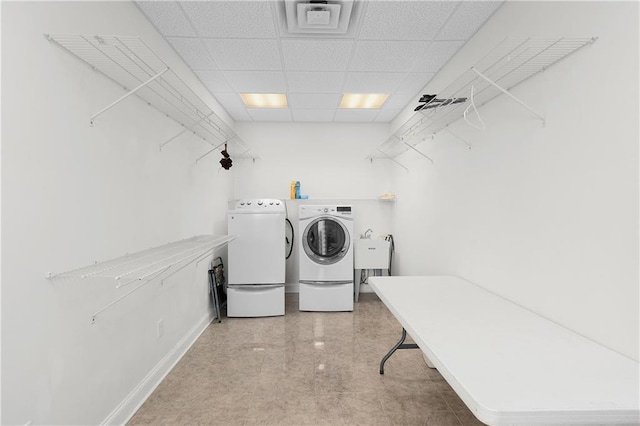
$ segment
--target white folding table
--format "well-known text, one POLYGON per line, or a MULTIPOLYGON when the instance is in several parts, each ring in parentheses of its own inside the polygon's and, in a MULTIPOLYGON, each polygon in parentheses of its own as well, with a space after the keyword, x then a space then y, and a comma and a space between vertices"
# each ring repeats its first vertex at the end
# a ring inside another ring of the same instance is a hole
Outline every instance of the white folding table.
POLYGON ((639 363, 465 280, 451 276, 426 276, 422 277, 370 277, 370 285, 431 362, 479 420, 490 425, 568 424, 640 424, 639 363))

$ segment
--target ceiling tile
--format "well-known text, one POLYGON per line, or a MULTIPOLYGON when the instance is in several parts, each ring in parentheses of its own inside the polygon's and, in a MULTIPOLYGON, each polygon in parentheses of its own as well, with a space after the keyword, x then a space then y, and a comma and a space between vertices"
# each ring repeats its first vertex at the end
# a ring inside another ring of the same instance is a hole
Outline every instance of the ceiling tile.
POLYGON ((354 5, 359 11, 353 19, 352 32, 343 36, 316 35, 310 36, 281 33, 280 11, 284 9, 284 3, 300 0, 215 0, 199 1, 157 0, 158 1, 135 1, 140 10, 167 40, 236 121, 298 121, 387 122, 396 117, 399 110, 417 103, 420 93, 430 80, 504 2, 495 0, 357 0, 354 5), (344 110, 336 107, 343 92, 362 93, 389 93, 389 97, 381 110, 344 110), (290 108, 268 110, 246 109, 237 92, 287 93, 290 108))
POLYGON ((246 108, 243 102, 238 93, 212 93, 218 102, 225 107, 225 109, 229 108, 234 109, 246 108))
POLYGON ((384 93, 389 94, 395 91, 405 77, 406 73, 376 73, 354 72, 348 74, 343 93, 384 93))
POLYGON ((374 121, 377 122, 386 122, 384 123, 390 122, 403 110, 401 109, 382 108, 379 113, 375 118, 374 121))
POLYGON ((214 97, 231 116, 234 120, 241 121, 251 121, 251 117, 247 113, 245 106, 240 97, 237 93, 233 92, 226 92, 224 93, 213 93, 214 97))
POLYGON ((246 108, 242 107, 243 108, 225 108, 225 109, 230 116, 231 116, 234 121, 252 121, 252 119, 248 113, 246 108))
POLYGON ((345 71, 349 60, 354 42, 349 40, 315 40, 306 39, 302 40, 292 39, 284 39, 281 41, 282 51, 284 60, 285 70, 290 71, 345 71))
POLYGON ((276 38, 276 29, 270 1, 189 1, 181 3, 184 9, 199 35, 203 37, 255 38, 276 38))
POLYGON ((332 122, 335 113, 335 109, 328 110, 302 109, 292 109, 293 120, 297 122, 332 122))
POLYGON ((196 38, 183 38, 167 37, 168 42, 171 44, 176 51, 191 68, 195 70, 216 70, 217 66, 205 49, 200 40, 196 38))
POLYGON ((408 73, 405 78, 398 88, 398 90, 390 96, 384 106, 391 109, 396 108, 404 108, 410 104, 416 103, 420 96, 420 93, 434 75, 433 73, 408 73))
POLYGON ((294 109, 329 109, 334 110, 339 106, 341 98, 341 94, 297 94, 291 93, 288 97, 289 106, 294 109))
POLYGON ((376 117, 379 114, 380 110, 376 109, 337 109, 335 115, 334 121, 339 122, 372 122, 376 117))
POLYGON ((484 23, 502 4, 502 2, 496 1, 463 1, 452 15, 437 37, 438 40, 466 40, 473 36, 484 23))
POLYGON ((279 122, 284 121, 292 121, 291 113, 288 108, 261 109, 253 108, 248 108, 247 110, 252 119, 256 121, 275 121, 279 122))
POLYGON ((411 70, 418 58, 422 56, 427 52, 431 42, 424 42, 414 41, 410 42, 392 41, 360 41, 357 45, 349 71, 401 72, 407 72, 411 70))
POLYGON ((368 3, 360 34, 360 39, 365 40, 432 40, 446 20, 454 10, 457 2, 449 1, 372 1, 368 3))
POLYGON ((205 39, 204 42, 211 56, 222 70, 282 70, 277 40, 245 39, 205 39))
POLYGON ((137 5, 163 36, 196 36, 196 34, 182 10, 177 2, 157 1, 136 1, 137 5))
POLYGON ((293 93, 342 93, 342 90, 346 76, 346 72, 294 72, 288 71, 286 77, 289 91, 293 93))
POLYGON ((203 83, 208 89, 211 93, 218 92, 232 92, 233 88, 229 84, 221 71, 195 71, 195 73, 203 83))
POLYGON ((463 41, 439 41, 433 43, 425 53, 418 58, 412 70, 414 72, 436 72, 445 65, 448 60, 461 48, 464 43, 463 41))
POLYGON ((234 90, 241 93, 285 93, 286 89, 283 72, 279 71, 225 71, 224 74, 234 90))

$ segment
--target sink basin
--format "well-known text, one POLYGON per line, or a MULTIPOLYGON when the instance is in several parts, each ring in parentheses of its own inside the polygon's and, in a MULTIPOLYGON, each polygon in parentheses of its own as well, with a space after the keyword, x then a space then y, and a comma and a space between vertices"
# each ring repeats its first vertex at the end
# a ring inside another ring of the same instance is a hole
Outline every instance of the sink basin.
POLYGON ((389 265, 390 242, 382 239, 358 239, 354 241, 354 269, 388 269, 389 265))

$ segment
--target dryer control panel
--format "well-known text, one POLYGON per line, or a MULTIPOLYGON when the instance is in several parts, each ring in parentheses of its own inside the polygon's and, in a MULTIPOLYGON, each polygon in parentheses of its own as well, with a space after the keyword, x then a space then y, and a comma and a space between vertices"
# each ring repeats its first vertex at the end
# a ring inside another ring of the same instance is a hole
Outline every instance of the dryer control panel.
POLYGON ((262 212, 260 213, 270 212, 274 213, 281 212, 285 212, 285 206, 283 201, 278 199, 242 199, 230 202, 229 211, 233 211, 237 213, 262 212))

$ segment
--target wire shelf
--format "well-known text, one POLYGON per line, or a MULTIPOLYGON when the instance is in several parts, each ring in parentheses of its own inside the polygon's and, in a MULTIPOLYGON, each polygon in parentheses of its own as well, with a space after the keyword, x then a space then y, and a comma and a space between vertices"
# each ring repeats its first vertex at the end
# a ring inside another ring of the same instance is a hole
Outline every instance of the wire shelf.
POLYGON ((161 147, 183 133, 189 131, 204 141, 217 148, 225 143, 229 143, 228 151, 234 154, 244 154, 249 150, 246 144, 234 132, 141 38, 130 36, 46 35, 46 37, 130 92, 125 96, 91 117, 91 122, 104 112, 129 95, 134 94, 144 101, 184 127, 183 132, 161 145, 161 147))
MULTIPOLYGON (((419 110, 412 116, 382 144, 378 147, 378 151, 383 154, 383 158, 394 158, 418 143, 408 144, 409 139, 420 134, 436 134, 454 122, 464 117, 464 113, 470 105, 471 100, 476 107, 483 105, 552 65, 588 44, 594 42, 596 38, 578 38, 536 39, 529 38, 525 39, 505 39, 474 65, 454 81, 436 94, 441 99, 467 98, 466 102, 440 106, 419 110)), ((521 102, 524 107, 529 108, 521 102)))
POLYGON ((117 287, 121 287, 136 281, 141 281, 150 277, 158 276, 173 267, 211 254, 215 248, 219 247, 233 240, 236 236, 218 236, 202 235, 127 255, 119 258, 70 271, 47 276, 51 279, 71 278, 76 279, 101 278, 109 278, 118 281, 117 287))
POLYGON ((93 313, 91 317, 91 324, 95 323, 97 316, 108 310, 151 282, 159 278, 161 283, 171 276, 195 262, 200 261, 211 255, 216 248, 224 245, 236 238, 235 236, 220 236, 202 235, 127 255, 110 261, 98 263, 94 265, 54 275, 49 274, 48 278, 52 280, 70 279, 81 280, 96 278, 112 279, 117 282, 116 289, 136 283, 127 289, 116 298, 93 313))

